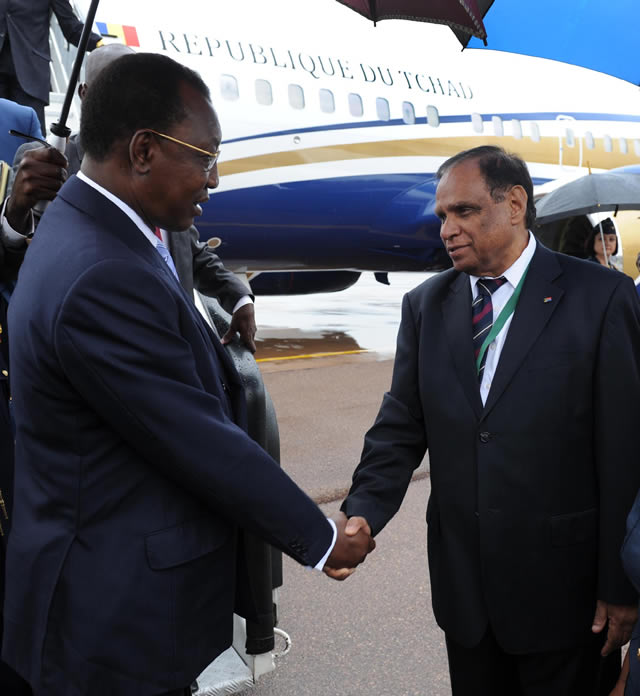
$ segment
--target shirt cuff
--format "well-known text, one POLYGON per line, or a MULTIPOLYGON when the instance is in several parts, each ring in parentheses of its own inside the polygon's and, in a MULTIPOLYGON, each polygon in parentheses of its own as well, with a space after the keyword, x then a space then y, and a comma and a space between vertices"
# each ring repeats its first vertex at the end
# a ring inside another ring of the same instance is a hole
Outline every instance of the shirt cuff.
POLYGON ((239 309, 243 306, 250 303, 253 304, 253 301, 249 295, 244 295, 246 296, 241 297, 235 305, 233 309, 232 314, 233 314, 239 309))
MULTIPOLYGON (((19 249, 23 248, 26 244, 27 237, 14 230, 9 223, 5 214, 7 204, 9 199, 7 198, 4 203, 0 215, 0 236, 5 246, 9 248, 19 249)), ((34 233, 34 222, 32 213, 30 213, 31 219, 31 226, 30 233, 34 233)))
POLYGON ((333 530, 333 537, 330 545, 324 556, 321 559, 312 569, 322 571, 326 562, 334 547, 336 543, 337 539, 337 528, 335 523, 332 519, 328 518, 326 519, 330 524, 333 530))

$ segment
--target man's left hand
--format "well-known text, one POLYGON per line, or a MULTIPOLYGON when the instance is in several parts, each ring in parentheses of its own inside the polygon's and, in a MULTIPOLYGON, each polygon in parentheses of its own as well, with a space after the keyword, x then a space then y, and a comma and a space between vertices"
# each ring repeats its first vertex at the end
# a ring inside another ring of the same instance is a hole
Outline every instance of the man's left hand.
POLYGON ((592 631, 599 634, 608 624, 607 635, 607 639, 601 651, 602 657, 606 656, 629 641, 633 627, 638 617, 638 613, 637 606, 614 605, 597 599, 596 611, 593 622, 592 631))
POLYGON ((221 339, 223 345, 230 343, 233 339, 236 333, 240 334, 240 339, 251 352, 255 354, 256 348, 254 339, 257 329, 255 320, 254 303, 247 303, 238 309, 233 313, 229 329, 221 339))

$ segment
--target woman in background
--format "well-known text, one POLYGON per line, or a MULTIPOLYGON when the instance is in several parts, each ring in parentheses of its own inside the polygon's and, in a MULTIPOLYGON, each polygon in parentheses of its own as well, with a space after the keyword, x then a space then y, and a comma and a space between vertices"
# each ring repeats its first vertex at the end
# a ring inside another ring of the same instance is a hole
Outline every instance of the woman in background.
POLYGON ((596 262, 613 269, 616 270, 610 260, 612 256, 616 255, 618 251, 618 240, 614 224, 611 218, 606 218, 596 225, 587 239, 585 245, 588 260, 596 262), (602 236, 599 228, 602 227, 602 236))

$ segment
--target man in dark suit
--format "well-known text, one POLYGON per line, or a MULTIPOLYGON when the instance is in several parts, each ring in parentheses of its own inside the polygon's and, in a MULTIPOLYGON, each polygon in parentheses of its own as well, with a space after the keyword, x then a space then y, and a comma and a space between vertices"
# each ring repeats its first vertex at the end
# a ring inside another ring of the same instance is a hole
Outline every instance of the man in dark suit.
MULTIPOLYGON (((192 225, 187 235, 183 232, 164 231, 165 240, 176 266, 179 278, 188 295, 192 296, 194 289, 206 295, 216 298, 225 311, 232 315, 228 332, 222 338, 223 343, 229 343, 237 333, 243 342, 254 353, 256 349, 255 341, 256 327, 253 297, 249 288, 232 272, 226 269, 220 259, 210 247, 200 242, 198 230, 192 225)), ((37 201, 52 200, 68 176, 77 173, 80 169, 84 151, 77 133, 70 137, 65 152, 66 159, 53 150, 43 151, 40 143, 25 143, 19 149, 13 162, 15 178, 10 188, 11 197, 7 204, 7 220, 15 231, 23 235, 31 233, 38 220, 38 214, 30 212, 37 201)), ((90 87, 102 70, 119 57, 136 53, 132 49, 122 44, 115 43, 98 48, 87 57, 85 64, 85 81, 79 85, 78 92, 83 101, 90 87)))
MULTIPOLYGON (((50 80, 50 66, 49 32, 51 13, 55 14, 66 40, 74 45, 78 45, 83 29, 83 25, 74 13, 68 0, 0 0, 0 96, 31 107, 35 110, 41 123, 42 131, 46 132, 44 108, 49 102, 50 80)), ((92 50, 100 43, 101 37, 93 32, 89 38, 88 51, 92 50)))
POLYGON ((153 229, 187 230, 218 181, 216 159, 222 133, 206 87, 197 74, 160 54, 139 54, 118 59, 99 75, 83 106, 81 138, 86 150, 80 174, 70 178, 45 213, 22 266, 9 311, 13 398, 17 430, 14 515, 7 560, 4 658, 43 696, 149 696, 182 694, 203 668, 231 643, 233 604, 251 614, 251 597, 236 595, 236 531, 239 526, 254 532, 301 563, 313 567, 354 567, 374 545, 366 533, 354 538, 344 535, 345 515, 331 522, 246 433, 245 401, 239 378, 225 351, 177 280, 170 255, 160 245, 153 229))
MULTIPOLYGON (((632 281, 622 274, 545 249, 529 232, 534 223, 533 188, 525 163, 501 149, 487 146, 463 152, 444 163, 439 171, 435 210, 442 222, 441 235, 454 267, 422 284, 404 296, 392 384, 365 439, 363 454, 343 509, 350 518, 347 531, 363 528, 379 532, 397 511, 414 471, 429 448, 431 491, 427 512, 429 565, 435 618, 446 634, 453 696, 581 696, 593 694, 599 675, 611 667, 602 659, 628 640, 635 615, 636 593, 625 577, 619 557, 626 517, 640 483, 637 461, 637 404, 640 399, 640 311, 632 281)), ((608 694, 619 668, 619 657, 599 689, 608 694)))

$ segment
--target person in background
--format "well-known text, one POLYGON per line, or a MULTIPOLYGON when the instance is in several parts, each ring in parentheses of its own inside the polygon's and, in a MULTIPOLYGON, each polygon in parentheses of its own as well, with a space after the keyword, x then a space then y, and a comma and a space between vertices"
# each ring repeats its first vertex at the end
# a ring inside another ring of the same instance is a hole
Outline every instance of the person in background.
MULTIPOLYGON (((4 0, 0 5, 0 97, 7 98, 34 109, 41 124, 42 132, 46 134, 45 107, 49 102, 50 82, 50 65, 49 30, 52 12, 56 16, 65 38, 73 45, 78 45, 83 29, 83 24, 74 13, 69 0, 4 0)), ((102 40, 99 34, 92 33, 89 40, 88 48, 89 52, 100 45, 102 40)))
MULTIPOLYGON (((14 475, 14 435, 10 407, 8 335, 7 331, 8 289, 13 287, 18 269, 24 257, 26 249, 26 242, 16 245, 0 232, 0 620, 2 613, 1 609, 4 596, 4 577, 7 542, 11 525, 14 475)), ((30 696, 31 690, 29 686, 9 665, 0 660, 0 694, 10 696, 30 696)), ((0 647, 2 643, 3 630, 0 624, 0 647)))
MULTIPOLYGON (((4 225, 0 225, 0 608, 4 597, 4 576, 7 541, 11 524, 14 469, 14 435, 10 409, 9 364, 7 322, 8 301, 27 248, 27 240, 23 236, 13 234, 4 225)), ((32 136, 41 137, 40 124, 32 108, 19 105, 9 100, 0 99, 0 153, 5 162, 0 161, 0 211, 4 210, 4 201, 11 169, 10 164, 21 141, 8 133, 10 128, 32 136)), ((32 693, 29 686, 5 661, 0 661, 0 694, 14 696, 28 696, 32 693)), ((0 646, 2 642, 2 629, 0 625, 0 646)))
MULTIPOLYGON (((37 115, 31 107, 24 106, 8 99, 0 98, 0 160, 11 165, 18 149, 23 141, 8 132, 12 129, 36 138, 42 138, 42 133, 37 115)), ((0 195, 0 200, 4 199, 0 195)))
POLYGON ((591 233, 585 243, 585 247, 587 254, 587 259, 612 269, 617 270, 611 262, 611 257, 616 255, 618 251, 618 240, 614 224, 611 218, 607 218, 594 226, 591 233))

